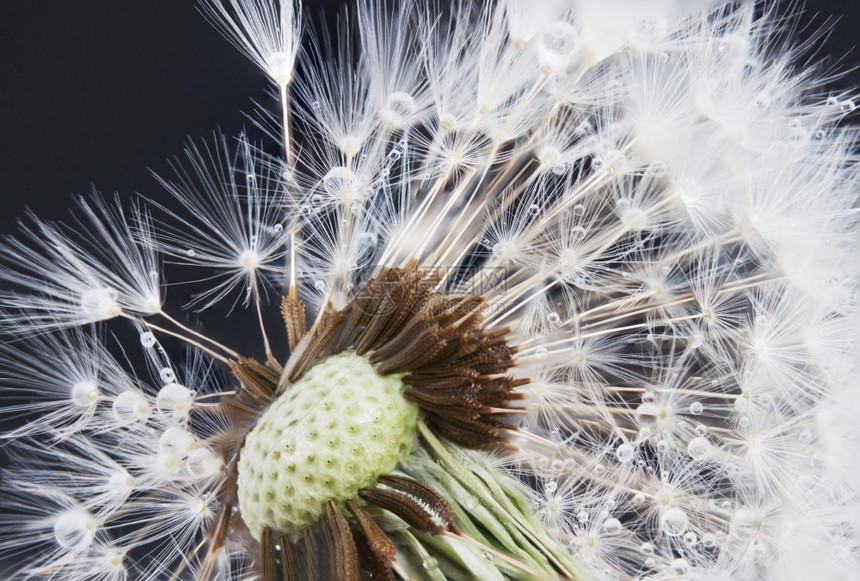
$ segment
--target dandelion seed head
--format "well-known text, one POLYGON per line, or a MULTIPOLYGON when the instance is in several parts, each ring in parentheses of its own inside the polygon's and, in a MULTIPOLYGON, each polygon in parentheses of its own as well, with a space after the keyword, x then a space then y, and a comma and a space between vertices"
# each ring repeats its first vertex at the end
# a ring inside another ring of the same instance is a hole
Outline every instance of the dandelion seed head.
POLYGON ((275 148, 246 134, 193 141, 157 180, 168 196, 139 200, 131 213, 97 195, 80 201, 67 224, 30 219, 0 244, 0 315, 3 418, 11 422, 10 473, 0 501, 0 555, 29 555, 19 570, 32 577, 87 579, 169 578, 266 579, 320 577, 703 579, 840 578, 856 561, 856 409, 857 226, 856 95, 824 89, 833 79, 799 64, 808 45, 785 46, 778 33, 786 21, 752 4, 662 1, 457 3, 440 15, 431 5, 360 0, 332 35, 302 29, 301 8, 290 0, 205 1, 201 10, 274 82, 272 113, 257 112, 254 123, 279 142, 275 148), (173 310, 174 287, 194 310, 181 315, 173 310), (190 355, 176 357, 173 342, 185 343, 190 355))

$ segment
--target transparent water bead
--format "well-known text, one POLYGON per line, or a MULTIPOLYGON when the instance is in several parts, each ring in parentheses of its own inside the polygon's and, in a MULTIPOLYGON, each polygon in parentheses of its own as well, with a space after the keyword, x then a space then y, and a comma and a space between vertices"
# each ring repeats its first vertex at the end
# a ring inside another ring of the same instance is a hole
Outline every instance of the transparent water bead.
POLYGON ((539 68, 543 74, 550 75, 558 71, 565 63, 569 54, 573 51, 579 39, 579 35, 576 29, 568 23, 561 21, 556 21, 549 25, 540 36, 537 45, 539 68))
POLYGON ((687 449, 691 457, 695 460, 703 459, 709 456, 712 452, 712 445, 708 439, 702 436, 700 436, 690 440, 687 449))
POLYGON ((664 512, 660 520, 661 528, 664 533, 671 537, 676 537, 682 535, 687 530, 689 522, 687 514, 680 507, 673 507, 664 512))
POLYGON ((686 559, 682 558, 678 558, 672 561, 671 566, 672 571, 677 575, 685 575, 689 572, 690 568, 690 564, 686 559))
POLYGON ((175 380, 175 373, 171 367, 165 367, 159 370, 159 376, 162 382, 166 384, 173 383, 175 380))
POLYGON ((657 422, 658 417, 660 414, 660 409, 654 403, 646 402, 638 406, 635 411, 635 420, 640 427, 645 427, 653 425, 657 422))
POLYGON ((415 115, 418 107, 416 101, 409 93, 398 91, 390 94, 387 99, 385 108, 382 114, 382 119, 394 128, 402 128, 409 124, 411 120, 415 115))
POLYGON ((175 419, 179 419, 188 415, 193 403, 194 393, 186 387, 176 383, 171 383, 161 388, 156 397, 156 406, 160 412, 173 414, 175 419))
POLYGON ((621 522, 615 518, 607 518, 603 524, 603 528, 606 533, 610 535, 615 535, 621 532, 622 528, 621 522))
POLYGON ((631 444, 625 443, 618 446, 615 453, 617 458, 623 463, 627 463, 633 460, 635 453, 635 447, 631 444))

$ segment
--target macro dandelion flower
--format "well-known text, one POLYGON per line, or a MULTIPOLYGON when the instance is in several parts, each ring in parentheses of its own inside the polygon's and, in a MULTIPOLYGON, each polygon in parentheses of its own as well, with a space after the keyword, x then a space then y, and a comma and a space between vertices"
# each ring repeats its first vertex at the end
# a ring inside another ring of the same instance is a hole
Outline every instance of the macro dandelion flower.
POLYGON ((857 411, 858 170, 854 96, 827 89, 835 74, 797 64, 804 51, 780 40, 786 20, 750 3, 502 1, 478 5, 361 0, 333 35, 304 29, 301 6, 292 0, 201 0, 200 9, 271 81, 274 107, 252 118, 282 149, 273 152, 244 133, 192 141, 157 180, 165 195, 134 199, 79 198, 69 223, 55 223, 30 215, 0 243, 0 391, 9 465, 2 473, 0 552, 15 579, 262 579, 847 579, 857 570, 857 465, 852 447, 857 411), (253 326, 257 343, 230 340, 234 328, 253 326), (171 296, 188 295, 187 312, 175 312, 171 296))

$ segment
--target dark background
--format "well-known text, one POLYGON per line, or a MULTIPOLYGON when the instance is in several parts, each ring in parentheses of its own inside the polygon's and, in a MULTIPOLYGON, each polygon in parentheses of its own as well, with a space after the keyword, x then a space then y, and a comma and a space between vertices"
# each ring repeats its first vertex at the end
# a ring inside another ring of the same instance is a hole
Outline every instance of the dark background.
MULTIPOLYGON (((230 137, 248 123, 241 112, 252 110, 251 98, 263 99, 266 82, 261 72, 228 44, 198 12, 192 0, 0 0, 0 221, 0 233, 12 232, 15 219, 27 205, 44 218, 64 217, 71 193, 88 193, 92 183, 105 194, 160 194, 147 169, 167 173, 166 158, 179 152, 187 136, 207 136, 217 125, 230 137)), ((841 57, 847 66, 860 61, 855 45, 860 9, 856 0, 829 0, 825 2, 808 2, 803 22, 824 23, 828 17, 840 17, 819 54, 841 57)), ((312 16, 333 23, 343 0, 305 0, 305 8, 312 16)), ((860 76, 855 70, 839 85, 860 84, 860 76)))

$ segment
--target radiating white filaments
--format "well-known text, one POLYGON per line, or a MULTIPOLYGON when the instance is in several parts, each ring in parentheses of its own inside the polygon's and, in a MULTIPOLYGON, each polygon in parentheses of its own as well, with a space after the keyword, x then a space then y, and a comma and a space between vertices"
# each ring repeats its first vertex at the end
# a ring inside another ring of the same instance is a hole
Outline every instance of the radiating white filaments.
POLYGON ((193 298, 192 303, 203 309, 210 307, 238 289, 240 293, 236 300, 248 302, 273 282, 280 282, 278 275, 287 251, 290 217, 284 186, 258 156, 244 137, 239 139, 235 152, 223 135, 216 135, 211 143, 191 144, 185 150, 185 160, 174 162, 175 177, 159 177, 159 181, 182 206, 182 212, 176 212, 161 204, 156 204, 167 216, 158 218, 159 232, 155 244, 174 261, 206 269, 207 281, 214 271, 217 283, 193 298))
POLYGON ((293 78, 295 61, 300 46, 301 8, 297 0, 278 0, 271 2, 264 0, 208 0, 201 3, 201 9, 235 46, 270 76, 275 83, 282 86, 290 84, 293 78))
POLYGON ((0 292, 7 313, 2 324, 5 330, 18 333, 60 328, 111 319, 126 313, 143 316, 158 314, 161 310, 163 291, 158 282, 160 267, 152 245, 152 226, 146 214, 138 211, 134 233, 119 203, 110 203, 96 193, 89 202, 83 198, 78 199, 79 212, 72 223, 66 225, 44 222, 31 215, 32 225, 21 223, 19 237, 7 237, 0 247, 3 264, 0 268, 0 275, 6 282, 7 288, 0 292))

